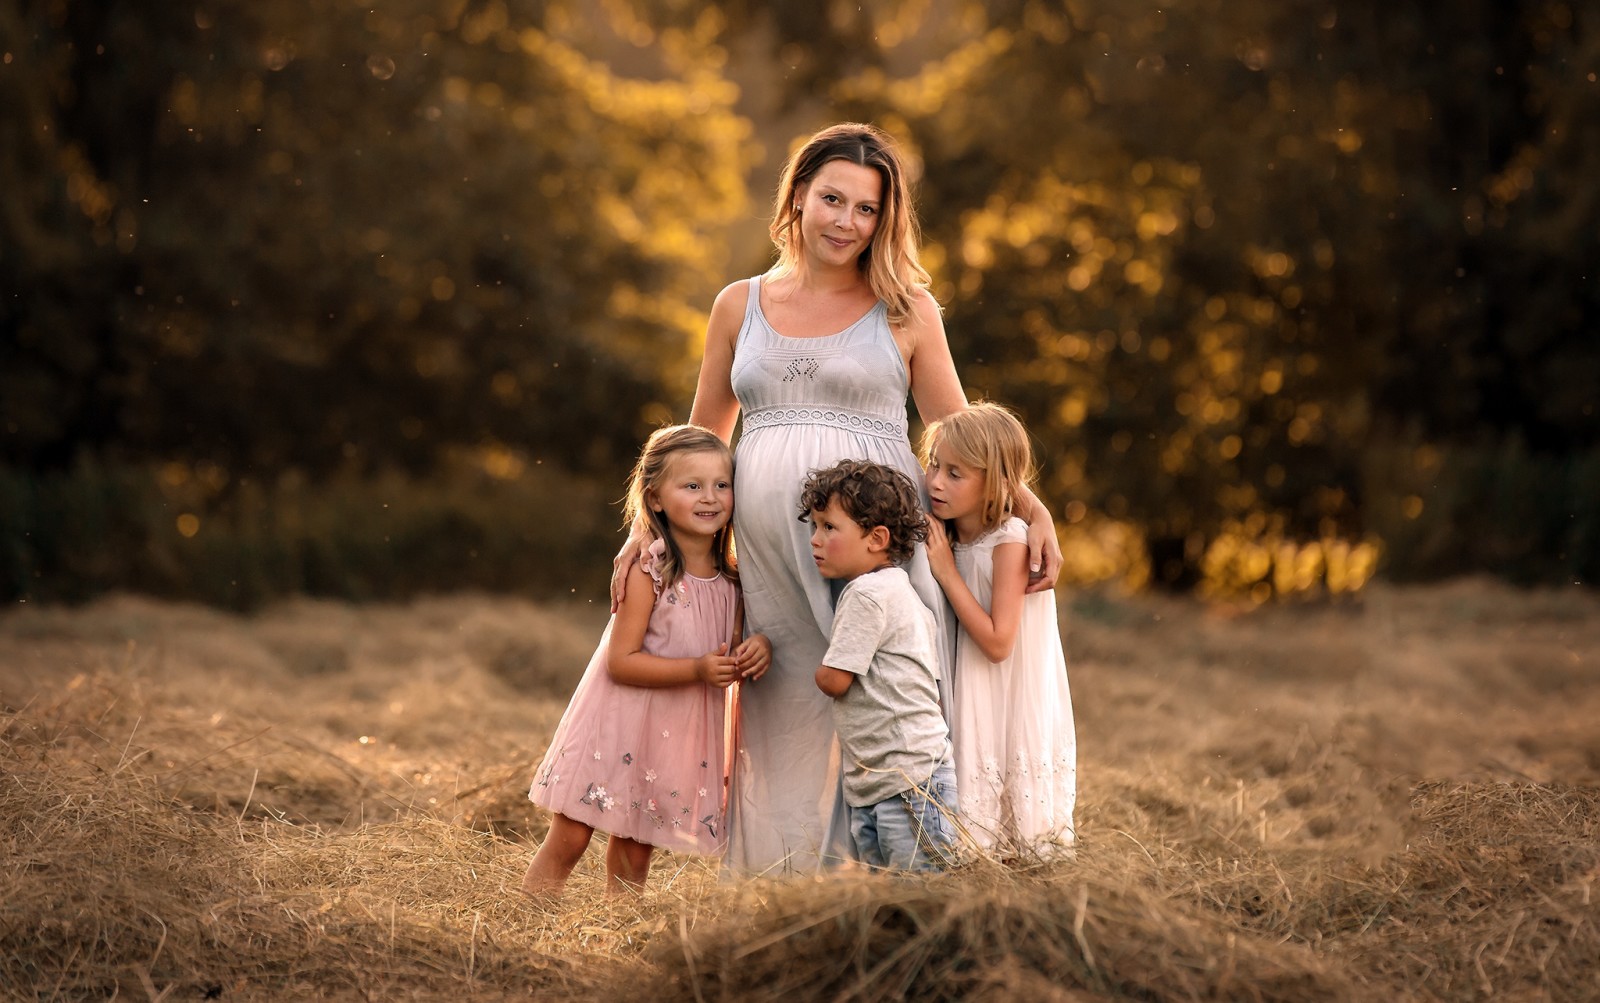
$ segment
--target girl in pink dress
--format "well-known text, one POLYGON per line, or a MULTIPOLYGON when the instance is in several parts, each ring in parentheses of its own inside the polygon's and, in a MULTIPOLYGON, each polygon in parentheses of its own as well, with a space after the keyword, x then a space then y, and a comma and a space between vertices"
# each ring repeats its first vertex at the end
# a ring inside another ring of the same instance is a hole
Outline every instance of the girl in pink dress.
POLYGON ((1046 858, 1067 848, 1074 840, 1073 815, 1076 786, 1076 749, 1073 713, 1053 591, 1026 593, 1029 580, 1026 525, 1012 513, 1034 471, 1027 433, 1013 414, 998 405, 981 401, 930 425, 921 442, 932 516, 927 547, 932 571, 959 621, 951 725, 961 823, 979 847, 1008 860, 1046 858))
POLYGON ((625 508, 625 524, 650 540, 643 558, 631 569, 627 594, 612 617, 559 724, 530 789, 530 800, 553 811, 550 829, 523 878, 523 891, 536 896, 558 894, 598 828, 608 834, 606 862, 608 890, 643 887, 655 847, 702 854, 720 854, 724 840, 724 736, 726 688, 737 680, 758 678, 770 663, 770 646, 763 635, 742 638, 742 607, 731 553, 732 457, 727 445, 713 433, 690 424, 659 429, 648 439, 632 475, 625 508))

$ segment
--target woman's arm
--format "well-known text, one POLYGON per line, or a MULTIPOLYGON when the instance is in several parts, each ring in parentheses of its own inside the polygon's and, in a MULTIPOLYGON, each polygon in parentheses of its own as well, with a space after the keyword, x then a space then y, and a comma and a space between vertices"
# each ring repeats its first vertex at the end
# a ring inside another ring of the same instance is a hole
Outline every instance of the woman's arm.
MULTIPOLYGON (((738 412, 738 403, 731 386, 731 370, 734 346, 742 319, 749 287, 748 280, 728 284, 718 295, 711 311, 696 391, 689 422, 711 430, 725 441, 730 440, 738 412)), ((636 564, 646 539, 637 533, 631 533, 614 559, 610 588, 612 612, 617 612, 627 590, 628 570, 636 564)))
POLYGON ((963 628, 990 662, 1000 662, 1009 657, 1014 649, 1028 575, 1026 564, 1027 548, 1019 543, 997 545, 993 552, 993 577, 990 609, 986 610, 956 571, 943 526, 936 520, 930 520, 928 550, 933 573, 963 628))
POLYGON ((1043 502, 1024 485, 1020 502, 1016 514, 1028 524, 1029 578, 1026 591, 1029 595, 1054 588, 1062 566, 1062 556, 1052 517, 1043 502))
MULTIPOLYGON (((912 394, 920 417, 926 425, 967 407, 967 401, 954 365, 940 311, 930 292, 925 292, 917 301, 911 321, 897 334, 897 339, 908 360, 912 394)), ((1028 523, 1029 571, 1039 576, 1030 580, 1026 591, 1032 593, 1053 588, 1061 568, 1061 552, 1049 511, 1032 492, 1025 489, 1023 503, 1016 514, 1028 523)))
POLYGON ((736 680, 738 671, 737 659, 727 653, 729 646, 725 641, 716 650, 694 658, 668 658, 645 653, 641 649, 655 603, 651 578, 638 564, 629 570, 627 594, 620 602, 614 621, 607 651, 609 676, 619 684, 643 687, 669 687, 701 682, 724 688, 736 680))
POLYGON ((630 534, 613 560, 613 573, 610 585, 611 613, 618 613, 625 598, 630 569, 636 568, 639 557, 648 538, 634 529, 630 534))
POLYGON ((925 425, 967 407, 967 400, 955 368, 940 310, 931 294, 924 290, 915 303, 911 317, 897 334, 897 340, 907 361, 911 392, 920 417, 925 425))
POLYGON ((739 405, 731 384, 731 371, 737 337, 752 290, 748 279, 728 284, 716 297, 710 315, 696 390, 689 421, 710 430, 726 441, 730 440, 739 411, 739 405))

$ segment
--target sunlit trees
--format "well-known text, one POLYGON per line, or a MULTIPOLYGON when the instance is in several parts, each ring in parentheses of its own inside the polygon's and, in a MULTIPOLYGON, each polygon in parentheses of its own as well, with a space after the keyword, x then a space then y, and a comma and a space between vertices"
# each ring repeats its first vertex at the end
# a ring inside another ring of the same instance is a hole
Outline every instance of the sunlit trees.
MULTIPOLYGON (((1022 406, 1049 462, 1051 495, 1141 526, 1156 578, 1186 585, 1202 574, 1266 594, 1322 578, 1335 588, 1370 574, 1372 557, 1349 548, 1384 523, 1370 511, 1374 450, 1401 449, 1409 428, 1456 443, 1478 435, 1535 437, 1553 445, 1555 458, 1600 443, 1593 408, 1560 389, 1549 402, 1534 387, 1586 385, 1554 377, 1553 366, 1588 372, 1600 363, 1592 273, 1600 215, 1569 172, 1594 151, 1574 138, 1573 115, 1597 99, 1581 70, 1595 46, 1569 8, 1471 4, 1444 24, 1405 5, 1348 13, 1332 5, 1190 3, 1173 7, 1107 1, 963 8, 972 30, 913 73, 899 77, 868 68, 835 88, 847 113, 876 116, 909 136, 929 166, 922 184, 924 215, 954 343, 971 386, 1022 406)), ((1582 495, 1558 474, 1546 519, 1562 518, 1582 495)), ((1454 551, 1466 567, 1491 556, 1469 544, 1454 551)), ((1399 519, 1419 516, 1419 494, 1399 519)))
POLYGON ((1381 548, 1395 577, 1487 568, 1531 580, 1592 580, 1600 570, 1600 337, 1600 213, 1592 123, 1600 114, 1600 25, 1589 8, 1567 2, 1351 5, 1209 0, 1159 7, 1128 0, 932 0, 710 5, 667 0, 406 0, 384 5, 206 2, 178 7, 0 0, 0 461, 16 484, 84 462, 147 464, 224 497, 245 478, 435 477, 464 463, 506 483, 533 473, 614 483, 647 426, 687 412, 705 310, 719 285, 766 263, 761 221, 772 176, 751 169, 821 123, 871 119, 902 138, 918 165, 927 258, 967 386, 1020 408, 1045 460, 1045 490, 1069 531, 1115 553, 1074 570, 1252 595, 1359 585, 1381 548))
POLYGON ((498 446, 580 470, 608 469, 633 452, 640 430, 677 403, 707 294, 725 270, 716 233, 744 204, 745 124, 729 112, 737 90, 698 59, 705 31, 664 32, 644 73, 628 78, 571 46, 583 8, 541 3, 410 3, 395 4, 223 3, 148 8, 48 3, 9 5, 8 62, 7 169, 21 184, 7 192, 5 360, 0 373, 8 461, 61 465, 83 450, 210 463, 237 472, 399 465, 424 471, 444 449, 498 446))

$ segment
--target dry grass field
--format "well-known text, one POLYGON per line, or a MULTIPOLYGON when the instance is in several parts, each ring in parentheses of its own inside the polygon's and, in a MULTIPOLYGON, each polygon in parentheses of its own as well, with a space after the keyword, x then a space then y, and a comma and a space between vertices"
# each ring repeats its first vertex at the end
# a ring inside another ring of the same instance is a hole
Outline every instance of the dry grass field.
POLYGON ((1572 1000, 1600 998, 1600 595, 1580 590, 1524 592, 1481 579, 1424 588, 1370 587, 1356 600, 1239 612, 1157 597, 1081 593, 1062 600, 1080 743, 1080 848, 1075 860, 1015 870, 984 861, 931 881, 842 874, 821 881, 725 882, 701 859, 665 858, 642 897, 606 898, 593 852, 560 905, 542 909, 519 899, 517 882, 545 822, 524 798, 532 770, 603 623, 594 606, 544 607, 504 598, 459 595, 385 607, 294 601, 248 617, 121 596, 75 610, 19 607, 0 617, 0 992, 25 1000, 531 999, 790 1000, 1572 1000))

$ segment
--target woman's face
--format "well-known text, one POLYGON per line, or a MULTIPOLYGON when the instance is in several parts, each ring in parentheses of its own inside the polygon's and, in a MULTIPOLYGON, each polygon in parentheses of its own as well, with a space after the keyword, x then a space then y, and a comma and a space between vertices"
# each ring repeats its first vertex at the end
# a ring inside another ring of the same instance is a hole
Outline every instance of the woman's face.
POLYGON ((806 251, 821 263, 833 265, 853 265, 869 246, 876 231, 882 206, 882 180, 877 170, 844 160, 834 160, 825 164, 800 193, 802 241, 806 251))

